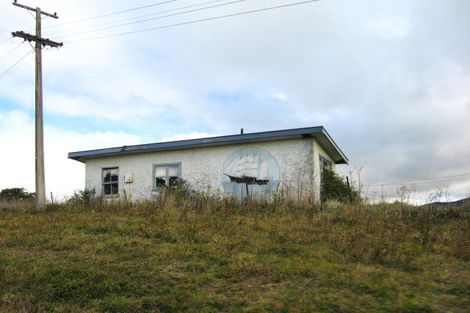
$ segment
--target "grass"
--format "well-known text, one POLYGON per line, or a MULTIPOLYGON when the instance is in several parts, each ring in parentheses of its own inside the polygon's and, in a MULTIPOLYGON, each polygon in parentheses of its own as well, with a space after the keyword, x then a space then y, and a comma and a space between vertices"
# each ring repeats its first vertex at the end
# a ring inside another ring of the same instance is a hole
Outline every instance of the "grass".
POLYGON ((344 205, 332 202, 320 210, 306 206, 255 206, 219 200, 182 200, 177 197, 167 197, 162 200, 131 205, 124 203, 108 205, 51 205, 39 212, 23 205, 0 204, 0 312, 444 312, 467 312, 470 305, 470 208, 416 208, 404 205, 344 205))

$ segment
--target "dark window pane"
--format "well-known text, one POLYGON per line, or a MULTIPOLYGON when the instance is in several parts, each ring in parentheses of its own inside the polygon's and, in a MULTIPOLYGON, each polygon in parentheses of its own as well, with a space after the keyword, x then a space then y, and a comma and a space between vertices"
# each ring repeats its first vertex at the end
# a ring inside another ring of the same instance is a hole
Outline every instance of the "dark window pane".
POLYGON ((325 159, 326 158, 320 157, 320 165, 322 172, 324 169, 331 170, 332 170, 332 163, 330 161, 325 159))
POLYGON ((110 182, 111 180, 111 173, 108 171, 103 171, 103 181, 106 182, 110 182))
POLYGON ((118 177, 117 173, 113 173, 112 175, 111 173, 111 181, 113 182, 117 182, 118 181, 118 177))
POLYGON ((172 176, 170 177, 169 178, 169 184, 170 186, 174 186, 177 185, 178 181, 178 177, 176 176, 172 176))
POLYGON ((105 184, 104 183, 103 188, 104 195, 111 195, 111 185, 109 184, 105 184))
POLYGON ((156 187, 165 187, 165 179, 161 177, 156 177, 156 187))
POLYGON ((117 195, 119 193, 118 189, 118 185, 117 183, 113 183, 112 185, 111 183, 111 194, 113 195, 117 195))

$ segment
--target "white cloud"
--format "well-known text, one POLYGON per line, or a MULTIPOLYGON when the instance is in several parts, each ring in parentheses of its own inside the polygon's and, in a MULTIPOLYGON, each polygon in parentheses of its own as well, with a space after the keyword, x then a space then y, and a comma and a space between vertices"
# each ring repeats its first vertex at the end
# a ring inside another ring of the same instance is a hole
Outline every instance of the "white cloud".
MULTIPOLYGON (((323 124, 354 164, 365 165, 364 178, 370 182, 399 180, 409 177, 425 177, 430 168, 433 176, 448 175, 468 170, 469 143, 470 56, 466 30, 470 28, 470 1, 416 0, 375 1, 330 0, 292 8, 98 41, 69 43, 66 37, 63 49, 44 51, 44 106, 52 125, 60 125, 68 129, 48 128, 52 134, 46 137, 46 146, 59 132, 83 144, 83 149, 109 146, 106 139, 117 144, 131 144, 134 139, 129 133, 138 133, 141 140, 154 141, 161 136, 166 141, 237 132, 243 126, 247 132, 323 124), (91 134, 103 136, 102 142, 91 134), (54 123, 55 118, 62 119, 61 123, 54 123), (63 120, 73 121, 69 127, 63 120)), ((31 111, 34 105, 33 58, 29 58, 0 82, 0 105, 31 111)), ((45 26, 140 5, 127 1, 94 1, 92 6, 81 1, 27 1, 29 5, 59 12, 60 20, 45 19, 45 26)), ((0 35, 7 35, 13 30, 27 29, 34 23, 29 14, 3 1, 0 5, 0 35)), ((25 44, 5 62, 0 62, 0 70, 26 52, 29 46, 25 44)), ((14 134, 2 127, 2 142, 15 147, 14 134)), ((228 6, 221 10, 201 12, 198 17, 234 12, 234 7, 228 6)), ((246 9, 265 6, 265 1, 247 1, 237 7, 246 9)), ((10 151, 7 159, 15 161, 16 148, 10 151)), ((182 22, 197 15, 174 18, 182 22)), ((52 34, 57 28, 45 28, 45 34, 52 34)), ((25 175, 17 181, 32 181, 30 176, 25 175)), ((29 141, 31 129, 21 137, 29 141)), ((161 25, 167 21, 161 20, 151 25, 161 25)), ((10 123, 10 128, 23 132, 10 123)), ((54 142, 60 145, 61 136, 54 142)))
POLYGON ((398 38, 402 38, 408 36, 410 32, 410 23, 408 19, 404 17, 401 16, 397 17, 385 17, 381 19, 368 22, 367 25, 372 31, 372 32, 381 37, 389 39, 398 38))
MULTIPOLYGON (((83 150, 140 143, 140 137, 123 132, 97 132, 81 133, 45 126, 45 155, 46 185, 47 197, 51 191, 56 199, 61 199, 65 196, 70 195, 77 189, 84 189, 84 164, 67 158, 68 152, 83 150)), ((2 153, 0 165, 0 189, 16 187, 26 187, 29 191, 34 191, 34 123, 25 113, 18 111, 0 112, 0 141, 5 148, 2 153)))
POLYGON ((276 93, 272 95, 272 99, 273 98, 280 101, 287 101, 288 99, 287 95, 284 93, 276 93))
POLYGON ((195 139, 211 137, 220 136, 217 134, 213 134, 201 132, 190 132, 192 133, 184 134, 176 134, 168 137, 164 137, 159 140, 161 142, 177 141, 182 140, 191 139, 195 139))

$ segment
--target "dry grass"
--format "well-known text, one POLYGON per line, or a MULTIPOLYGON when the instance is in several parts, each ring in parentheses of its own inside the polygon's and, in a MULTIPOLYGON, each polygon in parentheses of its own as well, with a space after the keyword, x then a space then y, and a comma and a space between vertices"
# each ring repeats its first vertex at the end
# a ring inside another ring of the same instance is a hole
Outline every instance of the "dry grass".
POLYGON ((0 205, 0 312, 319 312, 466 312, 470 304, 470 261, 469 208, 417 208, 404 205, 352 206, 329 202, 322 210, 306 203, 278 202, 242 202, 199 197, 189 199, 169 194, 151 202, 78 205, 52 205, 40 212, 21 205, 0 205))

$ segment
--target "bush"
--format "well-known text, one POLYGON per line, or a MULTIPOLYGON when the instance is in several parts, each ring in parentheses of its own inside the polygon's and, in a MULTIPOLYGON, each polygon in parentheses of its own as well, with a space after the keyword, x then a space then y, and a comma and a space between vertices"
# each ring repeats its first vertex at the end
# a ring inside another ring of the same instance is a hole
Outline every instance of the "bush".
POLYGON ((67 203, 71 204, 82 205, 89 205, 96 201, 95 194, 96 194, 95 189, 89 190, 90 189, 85 189, 83 190, 78 190, 74 191, 74 193, 67 201, 67 203))
POLYGON ((336 200, 342 202, 353 202, 351 203, 360 202, 361 199, 359 192, 355 190, 352 186, 348 186, 348 184, 335 172, 331 170, 324 169, 322 173, 321 194, 321 201, 323 202, 329 200, 336 200))
POLYGON ((7 201, 15 201, 34 200, 35 198, 35 193, 30 193, 25 190, 25 188, 11 188, 7 189, 4 189, 0 191, 0 200, 7 201))

